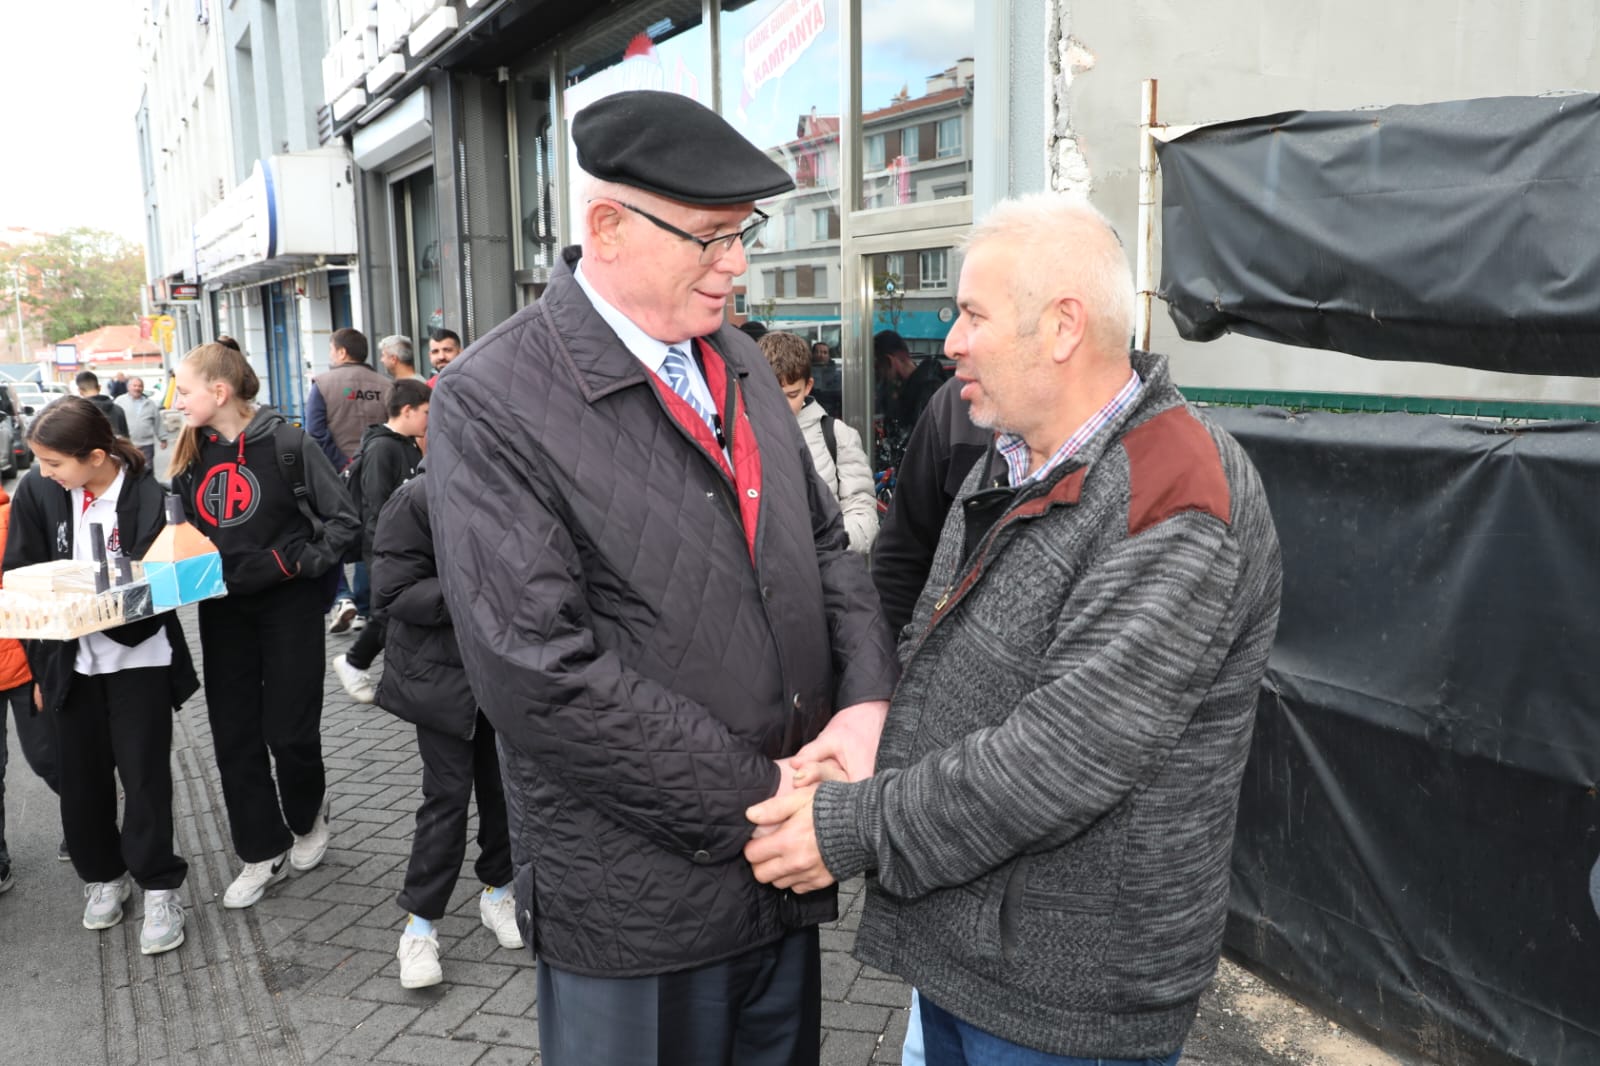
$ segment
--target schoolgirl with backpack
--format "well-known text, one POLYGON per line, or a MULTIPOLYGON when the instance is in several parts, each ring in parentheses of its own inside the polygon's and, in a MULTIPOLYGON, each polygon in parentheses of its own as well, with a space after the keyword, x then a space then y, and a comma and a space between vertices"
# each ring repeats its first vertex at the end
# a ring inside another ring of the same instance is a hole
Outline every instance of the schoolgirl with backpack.
POLYGON ((260 382, 241 352, 217 343, 193 348, 175 368, 176 403, 186 419, 171 461, 172 484, 190 521, 217 546, 229 595, 198 604, 208 712, 233 843, 243 867, 223 895, 223 907, 248 908, 291 869, 306 872, 320 863, 329 844, 328 813, 320 731, 324 676, 323 581, 361 532, 354 509, 326 455, 277 411, 254 403, 260 382))
MULTIPOLYGON (((135 882, 143 891, 142 953, 154 954, 174 949, 184 941, 184 914, 179 892, 186 879, 187 863, 175 853, 170 758, 173 713, 199 687, 178 616, 168 613, 66 641, 25 641, 38 711, 56 718, 58 729, 57 768, 63 828, 70 860, 85 883, 83 925, 93 931, 118 924, 135 882), (119 780, 124 794, 120 828, 117 797, 119 780)), ((107 559, 142 557, 165 524, 164 494, 137 447, 117 436, 100 408, 81 397, 62 397, 40 413, 28 429, 28 441, 39 465, 16 486, 4 556, 4 570, 57 560, 93 561, 98 536, 107 559)))

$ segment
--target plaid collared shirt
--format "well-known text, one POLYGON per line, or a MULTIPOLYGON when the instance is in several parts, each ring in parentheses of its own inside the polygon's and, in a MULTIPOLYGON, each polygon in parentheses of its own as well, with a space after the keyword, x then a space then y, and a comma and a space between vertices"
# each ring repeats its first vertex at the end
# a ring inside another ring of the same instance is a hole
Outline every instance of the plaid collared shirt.
POLYGON ((1073 456, 1106 425, 1133 403, 1142 391, 1143 383, 1136 372, 1131 372, 1129 380, 1115 396, 1094 415, 1075 431, 1038 471, 1028 474, 1031 457, 1029 449, 1022 437, 1011 433, 1001 433, 997 438, 997 448, 1007 463, 1010 486, 1015 487, 1042 478, 1062 463, 1073 456))

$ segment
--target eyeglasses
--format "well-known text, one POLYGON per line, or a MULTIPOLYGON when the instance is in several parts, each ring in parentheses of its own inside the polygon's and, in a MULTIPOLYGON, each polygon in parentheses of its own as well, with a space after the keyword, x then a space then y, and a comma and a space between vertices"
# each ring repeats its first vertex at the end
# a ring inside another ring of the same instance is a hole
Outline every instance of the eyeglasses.
POLYGON ((618 201, 621 205, 646 219, 661 229, 680 238, 697 244, 701 247, 700 265, 710 265, 729 252, 736 241, 742 242, 747 248, 753 243, 768 220, 768 216, 759 209, 754 209, 755 219, 738 232, 701 239, 629 203, 618 201))

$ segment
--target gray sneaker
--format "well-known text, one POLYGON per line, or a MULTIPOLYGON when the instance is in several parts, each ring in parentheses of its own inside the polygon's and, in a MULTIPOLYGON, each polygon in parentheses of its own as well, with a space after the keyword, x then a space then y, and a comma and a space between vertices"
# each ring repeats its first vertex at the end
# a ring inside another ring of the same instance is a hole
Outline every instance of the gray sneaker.
POLYGON ((111 927, 119 923, 123 916, 123 904, 131 894, 131 882, 126 874, 111 882, 87 884, 84 889, 86 904, 83 916, 83 925, 86 929, 97 930, 111 927))
POLYGON ((140 938, 140 953, 147 955, 157 954, 171 950, 182 944, 185 938, 184 929, 185 915, 177 890, 147 890, 144 895, 144 918, 140 938))

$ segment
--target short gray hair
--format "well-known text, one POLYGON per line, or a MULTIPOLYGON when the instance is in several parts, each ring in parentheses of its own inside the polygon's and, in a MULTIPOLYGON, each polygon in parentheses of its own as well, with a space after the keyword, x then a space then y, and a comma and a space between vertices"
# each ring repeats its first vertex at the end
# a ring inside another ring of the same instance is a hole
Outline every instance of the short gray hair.
POLYGON ((1108 219, 1084 199, 1046 191, 999 202, 974 227, 962 244, 964 252, 991 241, 1001 241, 1013 260, 1011 290, 1022 333, 1032 333, 1055 291, 1064 280, 1072 284, 1089 312, 1092 344, 1108 352, 1127 352, 1135 323, 1136 302, 1132 273, 1123 244, 1108 219))
POLYGON ((414 365, 413 343, 408 336, 395 334, 384 337, 380 340, 378 347, 380 355, 391 354, 400 362, 410 365, 414 365))

